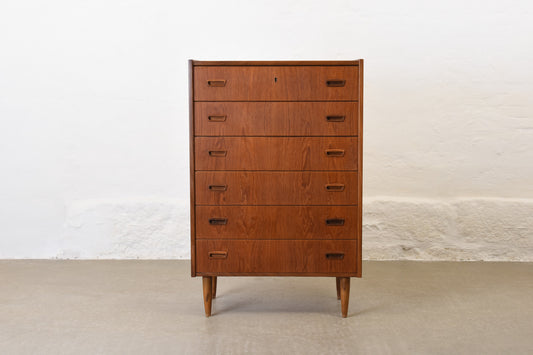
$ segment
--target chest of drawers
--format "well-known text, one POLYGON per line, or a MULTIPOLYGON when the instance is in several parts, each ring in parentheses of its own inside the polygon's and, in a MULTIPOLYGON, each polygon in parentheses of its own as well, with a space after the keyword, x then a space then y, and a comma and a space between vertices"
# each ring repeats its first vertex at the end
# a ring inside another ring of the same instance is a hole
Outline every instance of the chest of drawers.
POLYGON ((191 276, 202 276, 205 313, 210 317, 212 300, 216 295, 217 276, 330 276, 336 278, 337 296, 341 301, 342 316, 347 317, 350 283, 350 277, 361 277, 362 175, 362 136, 363 60, 349 61, 279 61, 260 62, 189 61, 190 84, 191 247, 191 276))

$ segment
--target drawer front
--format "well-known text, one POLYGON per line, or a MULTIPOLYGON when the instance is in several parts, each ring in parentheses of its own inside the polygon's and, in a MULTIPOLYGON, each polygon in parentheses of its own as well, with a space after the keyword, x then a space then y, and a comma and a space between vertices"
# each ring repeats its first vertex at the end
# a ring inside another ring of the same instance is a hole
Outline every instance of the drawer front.
POLYGON ((200 205, 355 205, 357 200, 357 172, 216 172, 198 171, 194 174, 196 178, 195 188, 196 203, 200 205))
POLYGON ((195 102, 194 107, 194 115, 195 135, 200 136, 223 136, 227 135, 235 136, 358 136, 358 102, 195 102))
POLYGON ((226 206, 196 206, 196 231, 198 239, 357 239, 357 206, 226 206))
POLYGON ((358 100, 358 66, 244 66, 240 67, 234 66, 195 66, 194 71, 194 100, 199 101, 284 101, 345 100, 358 100))
POLYGON ((197 272, 202 274, 217 273, 265 274, 274 273, 300 274, 305 273, 317 274, 336 273, 357 273, 357 263, 356 240, 317 240, 311 241, 289 240, 199 240, 196 243, 196 262, 197 272))
POLYGON ((357 170, 357 137, 196 137, 195 142, 195 165, 197 170, 357 170))

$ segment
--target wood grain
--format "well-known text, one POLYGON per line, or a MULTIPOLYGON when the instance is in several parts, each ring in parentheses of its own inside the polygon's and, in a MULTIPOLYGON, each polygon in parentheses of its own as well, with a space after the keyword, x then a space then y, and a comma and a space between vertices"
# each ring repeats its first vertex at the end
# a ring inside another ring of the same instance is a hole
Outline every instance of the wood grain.
POLYGON ((195 135, 200 136, 354 136, 358 135, 358 102, 195 102, 194 106, 195 122, 195 135), (221 116, 225 117, 224 121, 210 120, 210 117, 221 116))
MULTIPOLYGON (((358 107, 358 118, 359 116, 358 125, 358 132, 360 132, 360 136, 358 140, 358 193, 357 197, 358 211, 358 235, 362 236, 363 195, 363 119, 363 105, 364 79, 363 75, 364 69, 364 59, 359 59, 360 72, 358 86, 358 99, 360 103, 358 107)), ((357 274, 356 277, 361 277, 362 273, 362 237, 358 241, 357 251, 360 256, 358 260, 357 274)))
POLYGON ((357 172, 237 172, 219 171, 215 172, 197 171, 195 175, 196 183, 196 204, 201 205, 356 205, 357 197, 357 172), (334 187, 337 185, 341 186, 342 190, 328 190, 326 186, 334 187), (212 190, 210 186, 218 188, 212 190))
POLYGON ((298 274, 313 273, 327 273, 333 276, 356 272, 357 259, 356 246, 356 241, 352 240, 318 240, 314 241, 276 240, 197 240, 197 267, 199 273, 216 273, 220 274, 229 273, 294 273, 298 274), (210 251, 222 251, 227 251, 227 258, 209 258, 210 251))
POLYGON ((340 280, 340 289, 341 309, 341 313, 343 318, 346 318, 348 313, 349 300, 350 290, 350 278, 348 277, 341 277, 340 280))
POLYGON ((330 100, 337 101, 358 99, 358 66, 240 66, 194 66, 194 95, 196 101, 303 101, 330 100), (344 80, 345 84, 341 87, 328 87, 326 82, 331 80, 344 80), (209 86, 209 81, 225 81, 225 86, 209 86))
POLYGON ((191 212, 191 276, 203 276, 204 304, 207 316, 211 316, 211 303, 216 294, 216 276, 334 276, 343 317, 347 317, 351 276, 361 277, 362 224, 363 118, 363 60, 346 61, 189 61, 191 212))
POLYGON ((195 154, 194 135, 195 129, 194 125, 195 120, 194 101, 193 102, 194 94, 194 78, 193 61, 189 59, 189 72, 188 70, 189 78, 189 143, 190 165, 190 218, 191 228, 190 232, 191 254, 191 276, 196 277, 195 250, 195 241, 196 235, 195 228, 196 224, 195 219, 195 180, 194 176, 195 168, 194 161, 195 163, 195 154))
POLYGON ((214 299, 216 298, 217 288, 217 278, 218 277, 214 276, 212 278, 212 299, 214 299))
POLYGON ((196 137, 195 141, 196 159, 195 164, 196 170, 334 170, 357 170, 357 137, 196 137))
POLYGON ((213 278, 209 276, 203 276, 202 279, 203 286, 204 308, 206 317, 210 317, 211 315, 212 303, 212 286, 213 282, 212 280, 213 278))
POLYGON ((196 239, 354 239, 358 238, 357 217, 357 206, 196 206, 196 239), (218 219, 222 219, 224 224, 212 224, 218 219))

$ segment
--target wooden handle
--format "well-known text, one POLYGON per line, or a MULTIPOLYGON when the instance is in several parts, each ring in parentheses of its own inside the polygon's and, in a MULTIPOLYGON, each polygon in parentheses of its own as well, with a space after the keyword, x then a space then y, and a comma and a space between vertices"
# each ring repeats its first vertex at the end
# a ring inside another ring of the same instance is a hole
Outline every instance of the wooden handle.
POLYGON ((331 115, 333 116, 327 116, 326 119, 329 122, 344 122, 345 120, 345 116, 337 116, 331 115))
POLYGON ((223 150, 225 151, 209 151, 209 156, 212 157, 225 157, 227 155, 227 151, 223 150))
POLYGON ((209 185, 209 190, 212 191, 226 191, 227 189, 227 185, 209 185))
POLYGON ((224 87, 226 84, 226 80, 208 80, 207 82, 208 86, 213 87, 224 87))
POLYGON ((326 258, 330 260, 342 260, 344 257, 344 253, 326 253, 326 258))
POLYGON ((344 190, 345 186, 344 184, 326 184, 325 187, 327 191, 335 192, 339 192, 344 190))
POLYGON ((226 259, 227 257, 227 251, 211 251, 207 253, 209 254, 208 255, 209 259, 226 259))
POLYGON ((335 79, 333 80, 327 80, 326 83, 328 87, 344 87, 346 82, 345 80, 335 79))
POLYGON ((227 223, 227 218, 210 218, 209 220, 209 224, 212 225, 226 225, 227 223))
POLYGON ((345 153, 345 151, 341 149, 329 149, 325 150, 326 155, 330 157, 343 157, 345 153))
POLYGON ((331 219, 326 219, 326 225, 331 226, 342 226, 344 225, 345 219, 343 218, 329 218, 331 219))
POLYGON ((208 115, 208 120, 211 122, 222 122, 226 121, 226 115, 210 115, 209 117, 208 115))

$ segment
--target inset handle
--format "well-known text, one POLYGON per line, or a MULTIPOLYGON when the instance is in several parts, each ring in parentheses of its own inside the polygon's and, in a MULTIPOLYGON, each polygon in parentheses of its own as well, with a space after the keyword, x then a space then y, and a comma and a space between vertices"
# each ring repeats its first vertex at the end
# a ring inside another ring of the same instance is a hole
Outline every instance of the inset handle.
POLYGON ((331 115, 333 116, 327 116, 326 118, 328 122, 344 122, 345 120, 345 116, 337 116, 331 115))
POLYGON ((226 259, 227 257, 227 251, 211 251, 207 253, 209 254, 208 255, 209 259, 226 259))
POLYGON ((227 155, 227 151, 223 150, 225 151, 209 151, 209 156, 214 157, 225 157, 227 155))
POLYGON ((227 218, 210 218, 209 220, 209 224, 212 225, 226 225, 227 223, 227 218))
POLYGON ((344 257, 344 253, 326 253, 326 258, 330 260, 342 260, 344 257))
POLYGON ((344 225, 345 219, 343 218, 329 218, 331 219, 326 219, 326 225, 331 226, 342 226, 344 225))
POLYGON ((346 152, 342 149, 329 149, 325 150, 326 155, 330 157, 343 157, 345 153, 346 152))
POLYGON ((207 82, 208 86, 213 87, 224 87, 226 84, 226 80, 208 80, 207 82))
POLYGON ((339 192, 344 190, 345 186, 344 184, 326 184, 325 187, 327 191, 335 192, 339 192))
POLYGON ((227 189, 227 185, 209 185, 209 190, 214 191, 226 191, 227 189))
POLYGON ((208 115, 208 120, 211 122, 222 122, 226 121, 226 115, 210 115, 209 117, 208 115))
POLYGON ((345 80, 333 79, 335 80, 327 80, 326 83, 328 87, 344 87, 346 82, 345 80))

